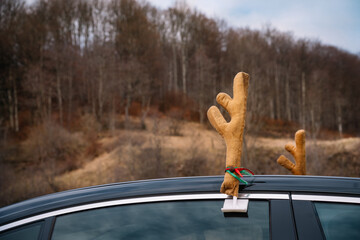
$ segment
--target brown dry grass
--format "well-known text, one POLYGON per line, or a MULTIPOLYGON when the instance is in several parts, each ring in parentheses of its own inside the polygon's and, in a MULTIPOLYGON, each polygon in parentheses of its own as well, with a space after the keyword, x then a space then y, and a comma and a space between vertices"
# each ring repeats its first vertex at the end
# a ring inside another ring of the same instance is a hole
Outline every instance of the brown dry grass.
MULTIPOLYGON (((215 130, 209 129, 202 125, 190 122, 179 122, 179 134, 171 135, 173 122, 166 118, 147 118, 146 123, 146 130, 118 130, 97 134, 97 138, 91 137, 95 141, 82 148, 83 154, 76 153, 76 161, 81 164, 76 169, 63 167, 61 171, 52 171, 48 165, 37 165, 33 163, 3 163, 1 167, 10 171, 3 171, 1 188, 0 205, 4 205, 17 201, 51 192, 75 188, 121 181, 166 177, 205 175, 222 175, 225 167, 225 143, 215 130)), ((307 170, 309 175, 324 175, 360 177, 360 137, 328 141, 307 139, 306 143, 307 159, 307 170)), ((291 174, 276 163, 276 159, 282 154, 286 155, 291 160, 291 156, 284 149, 285 144, 295 141, 291 138, 267 138, 246 135, 245 148, 242 159, 242 166, 250 168, 257 174, 291 174)), ((75 139, 78 135, 66 135, 68 139, 75 139)))
MULTIPOLYGON (((73 187, 86 186, 108 182, 163 177, 222 174, 225 163, 225 145, 223 140, 216 132, 196 123, 182 123, 181 136, 172 136, 167 134, 168 120, 157 120, 156 124, 149 118, 146 123, 148 131, 136 131, 120 130, 116 132, 116 137, 105 137, 99 140, 104 149, 104 153, 86 164, 83 168, 61 175, 56 179, 62 184, 70 182, 73 187), (162 129, 154 132, 154 128, 162 129), (153 170, 152 166, 159 166, 153 170)), ((338 175, 360 177, 359 162, 360 137, 328 141, 315 141, 307 138, 307 150, 308 174, 319 175, 338 175)), ((276 160, 282 153, 291 158, 284 148, 285 144, 294 140, 290 138, 277 139, 260 137, 246 136, 246 150, 242 159, 242 165, 251 169, 258 174, 291 174, 276 164, 276 160)))

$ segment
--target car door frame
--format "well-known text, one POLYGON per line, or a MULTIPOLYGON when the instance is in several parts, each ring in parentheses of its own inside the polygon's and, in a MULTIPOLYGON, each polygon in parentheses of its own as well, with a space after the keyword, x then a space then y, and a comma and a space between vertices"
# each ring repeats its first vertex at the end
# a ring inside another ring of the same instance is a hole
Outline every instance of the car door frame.
POLYGON ((291 199, 293 208, 295 224, 297 233, 298 240, 311 240, 326 239, 320 220, 313 202, 341 203, 360 204, 360 197, 356 196, 330 195, 318 195, 302 193, 291 193, 291 199))
MULTIPOLYGON (((260 200, 265 200, 269 202, 269 207, 270 239, 297 239, 293 213, 291 204, 290 193, 284 192, 279 193, 273 192, 275 193, 266 192, 268 193, 243 193, 239 195, 239 199, 260 200)), ((120 205, 155 202, 191 200, 210 200, 217 199, 219 200, 229 198, 227 195, 215 193, 217 194, 198 194, 176 195, 168 195, 139 198, 132 198, 109 201, 99 202, 91 204, 87 204, 69 208, 67 208, 53 212, 47 213, 48 217, 44 218, 45 222, 41 235, 40 240, 51 240, 52 234, 55 224, 57 216, 87 210, 120 205)))

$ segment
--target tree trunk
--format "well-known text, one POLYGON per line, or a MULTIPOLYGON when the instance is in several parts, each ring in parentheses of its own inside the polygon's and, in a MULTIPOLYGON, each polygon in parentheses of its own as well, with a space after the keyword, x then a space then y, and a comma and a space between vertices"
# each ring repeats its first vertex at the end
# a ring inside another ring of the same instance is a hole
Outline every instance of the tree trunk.
POLYGON ((51 88, 49 88, 48 98, 47 103, 48 101, 48 118, 51 119, 52 111, 52 99, 51 88))
POLYGON ((98 87, 98 108, 99 106, 98 113, 98 117, 100 121, 102 119, 103 107, 103 76, 103 65, 102 63, 99 70, 98 87))
POLYGON ((63 123, 63 111, 62 98, 61 81, 59 70, 59 67, 57 62, 56 77, 56 81, 57 95, 59 107, 59 119, 61 126, 63 123))
POLYGON ((14 91, 13 89, 14 95, 14 122, 15 132, 18 132, 19 131, 19 127, 18 110, 18 106, 17 89, 15 79, 13 79, 13 85, 14 91))
POLYGON ((68 115, 67 119, 69 123, 71 121, 72 111, 72 105, 73 91, 72 70, 70 70, 70 73, 68 77, 68 84, 69 82, 68 91, 68 115))
POLYGON ((285 84, 285 89, 286 105, 286 116, 288 121, 291 121, 292 120, 291 115, 291 109, 290 105, 291 107, 290 100, 291 102, 290 95, 290 88, 289 79, 290 78, 286 77, 285 84))
POLYGON ((337 126, 338 124, 339 137, 342 138, 343 136, 343 127, 342 116, 342 112, 341 105, 339 104, 337 104, 337 126))
POLYGON ((302 72, 301 85, 301 117, 301 125, 304 130, 306 126, 305 121, 305 115, 306 109, 305 111, 306 103, 305 99, 306 95, 306 89, 305 74, 306 73, 302 72))
POLYGON ((115 111, 115 97, 113 97, 111 103, 112 103, 111 108, 111 112, 109 120, 109 128, 112 135, 114 135, 115 127, 115 114, 116 116, 115 111))
MULTIPOLYGON (((43 74, 44 65, 43 60, 43 47, 40 47, 40 64, 39 69, 40 69, 38 78, 40 83, 41 97, 38 101, 38 106, 37 106, 40 113, 41 120, 42 120, 46 117, 47 117, 48 112, 47 109, 45 97, 45 86, 43 74)), ((42 41, 44 41, 43 39, 42 41)))
POLYGON ((13 131, 15 126, 14 122, 13 103, 12 95, 11 90, 12 89, 8 89, 7 94, 8 92, 8 100, 9 106, 8 104, 9 110, 9 115, 10 127, 13 131))
POLYGON ((271 69, 268 68, 266 72, 266 85, 264 85, 272 91, 270 93, 270 90, 267 96, 269 104, 269 114, 271 119, 275 119, 275 114, 276 116, 275 109, 275 101, 274 92, 273 88, 274 84, 272 80, 271 73, 271 69))
POLYGON ((276 109, 276 119, 281 119, 281 114, 280 109, 281 111, 280 104, 280 89, 279 78, 278 73, 277 66, 275 66, 275 95, 276 107, 275 105, 276 109))
POLYGON ((130 122, 129 115, 129 110, 131 106, 132 99, 131 97, 132 91, 132 87, 130 82, 128 82, 127 85, 127 94, 126 98, 125 113, 125 128, 128 128, 130 124, 128 123, 130 122))
POLYGON ((274 101, 272 98, 269 103, 270 107, 270 117, 271 119, 275 119, 275 114, 274 101))
POLYGON ((178 78, 177 69, 177 64, 176 51, 176 47, 175 43, 172 44, 173 56, 173 88, 175 91, 176 93, 178 90, 178 83, 177 76, 178 78))
POLYGON ((131 96, 128 94, 126 98, 125 113, 125 129, 129 128, 129 124, 130 126, 129 122, 130 118, 129 120, 129 110, 131 106, 131 96))
POLYGON ((182 65, 182 91, 185 96, 187 92, 186 79, 187 71, 186 60, 185 47, 183 46, 181 47, 182 65))
POLYGON ((145 120, 150 109, 150 107, 151 97, 146 98, 145 96, 142 96, 142 105, 141 114, 142 112, 141 117, 141 128, 145 130, 146 129, 145 120))
POLYGON ((35 111, 35 115, 34 113, 36 121, 39 119, 41 120, 42 119, 41 106, 41 98, 40 96, 36 96, 36 107, 37 111, 35 111))
MULTIPOLYGON (((40 69, 39 78, 38 76, 39 81, 39 85, 40 93, 38 105, 38 109, 40 113, 40 117, 42 121, 43 120, 46 118, 47 114, 45 100, 45 85, 43 79, 42 73, 42 69, 40 69)), ((36 77, 37 79, 37 76, 36 77)))
POLYGON ((313 139, 316 138, 315 122, 314 111, 311 107, 310 113, 311 123, 311 135, 313 139))
POLYGON ((173 88, 173 65, 170 61, 170 63, 168 63, 169 68, 168 79, 167 91, 169 91, 170 92, 173 88))
POLYGON ((204 114, 204 94, 204 68, 203 64, 202 59, 200 56, 198 62, 199 67, 198 70, 199 74, 199 78, 198 80, 200 85, 199 94, 199 118, 200 124, 203 124, 205 119, 204 114))

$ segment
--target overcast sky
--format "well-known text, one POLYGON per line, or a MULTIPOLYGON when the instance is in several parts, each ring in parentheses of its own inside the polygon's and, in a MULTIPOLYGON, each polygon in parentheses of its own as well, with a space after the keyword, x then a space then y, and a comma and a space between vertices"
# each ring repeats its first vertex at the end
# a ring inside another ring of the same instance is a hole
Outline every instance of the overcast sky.
MULTIPOLYGON (((260 29, 266 24, 271 24, 272 27, 282 31, 289 31, 293 33, 295 37, 301 38, 306 37, 306 38, 320 40, 322 43, 336 46, 356 54, 360 53, 360 0, 187 0, 188 4, 209 17, 214 17, 223 19, 227 22, 229 26, 238 27, 244 27, 248 26, 252 29, 260 29)), ((163 9, 173 6, 175 0, 147 0, 153 5, 163 9)))

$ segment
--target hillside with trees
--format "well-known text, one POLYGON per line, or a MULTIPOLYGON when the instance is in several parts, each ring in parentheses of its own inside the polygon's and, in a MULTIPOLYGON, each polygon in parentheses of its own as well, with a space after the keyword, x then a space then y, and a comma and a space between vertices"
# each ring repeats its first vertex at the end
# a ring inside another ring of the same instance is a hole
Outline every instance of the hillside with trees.
MULTIPOLYGON (((297 38, 292 33, 281 32, 269 25, 260 30, 230 27, 222 20, 210 18, 181 2, 165 10, 158 9, 145 2, 132 0, 37 0, 31 6, 20 0, 0 0, 0 144, 1 192, 8 195, 18 190, 9 188, 10 179, 20 175, 31 177, 30 171, 39 171, 27 189, 45 181, 48 190, 37 189, 24 196, 15 196, 11 202, 40 194, 66 189, 54 177, 79 169, 106 151, 103 139, 109 137, 117 138, 120 130, 123 142, 133 134, 161 132, 162 126, 154 123, 165 121, 170 136, 182 136, 184 125, 198 123, 195 128, 209 128, 205 112, 214 103, 218 91, 232 93, 232 79, 238 71, 250 73, 250 81, 246 133, 251 138, 292 138, 296 130, 302 128, 306 130, 308 139, 315 144, 327 140, 341 141, 349 137, 360 137, 360 57, 333 46, 326 45, 316 40, 297 38)), ((358 153, 349 153, 342 149, 339 156, 334 153, 328 156, 322 152, 315 152, 313 160, 323 163, 330 158, 340 159, 346 176, 359 176, 358 153)), ((160 142, 148 140, 153 144, 148 153, 159 161, 166 156, 155 152, 160 142)), ((195 175, 201 172, 175 172, 160 176, 195 175)), ((254 148, 249 147, 248 156, 261 157, 254 148)), ((114 180, 125 180, 142 178, 133 176, 114 180)), ((142 145, 140 136, 132 145, 142 145)), ((219 174, 215 171, 205 171, 200 174, 219 174)), ((316 174, 338 175, 330 171, 316 174)), ((280 173, 275 171, 264 172, 259 168, 258 173, 280 173)), ((138 152, 134 157, 146 157, 138 152)), ((200 155, 196 155, 200 162, 204 160, 200 155)), ((195 166, 190 165, 185 169, 190 170, 195 166)), ((352 144, 360 144, 356 139, 352 144)))

